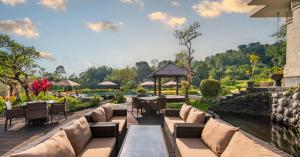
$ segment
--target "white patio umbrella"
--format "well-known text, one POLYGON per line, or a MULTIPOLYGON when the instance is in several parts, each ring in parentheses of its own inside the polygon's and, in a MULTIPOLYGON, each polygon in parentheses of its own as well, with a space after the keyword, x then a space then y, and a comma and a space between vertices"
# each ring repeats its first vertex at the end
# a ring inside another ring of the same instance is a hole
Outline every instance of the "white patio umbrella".
POLYGON ((118 85, 110 81, 103 81, 105 82, 98 83, 98 85, 105 86, 116 86, 118 85))
POLYGON ((178 84, 174 81, 170 81, 168 82, 163 84, 163 86, 176 86, 178 84))
POLYGON ((154 86, 154 82, 152 81, 148 81, 141 83, 140 86, 154 86))
POLYGON ((75 86, 79 86, 81 85, 77 83, 69 80, 63 80, 58 82, 57 82, 53 85, 60 86, 71 86, 71 87, 75 86))

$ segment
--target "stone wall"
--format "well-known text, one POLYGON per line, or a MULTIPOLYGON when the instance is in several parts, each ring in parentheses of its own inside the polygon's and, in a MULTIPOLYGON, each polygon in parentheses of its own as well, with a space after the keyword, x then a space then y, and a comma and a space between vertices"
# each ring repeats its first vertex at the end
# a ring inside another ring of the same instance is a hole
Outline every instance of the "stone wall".
POLYGON ((277 122, 282 123, 288 125, 296 126, 300 125, 300 92, 297 92, 293 94, 289 94, 288 92, 283 92, 279 91, 281 92, 274 92, 272 95, 272 110, 271 119, 277 122))
POLYGON ((300 56, 300 5, 293 9, 293 21, 287 25, 287 51, 286 56, 285 75, 285 86, 289 87, 294 86, 296 86, 299 82, 300 84, 300 64, 299 60, 300 56))
POLYGON ((217 113, 220 112, 229 112, 239 114, 243 114, 259 116, 270 117, 270 116, 272 112, 271 103, 272 105, 271 93, 267 91, 263 91, 265 92, 248 93, 232 98, 220 101, 220 102, 212 106, 210 109, 211 110, 217 113))

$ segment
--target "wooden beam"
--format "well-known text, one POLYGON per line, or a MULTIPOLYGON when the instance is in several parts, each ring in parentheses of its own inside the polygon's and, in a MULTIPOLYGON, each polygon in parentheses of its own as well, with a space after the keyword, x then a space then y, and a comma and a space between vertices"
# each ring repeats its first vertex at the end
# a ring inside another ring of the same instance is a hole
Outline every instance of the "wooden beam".
POLYGON ((179 79, 177 75, 176 78, 176 95, 179 95, 179 87, 178 83, 179 79))
POLYGON ((158 88, 159 92, 159 96, 161 96, 161 77, 159 77, 159 90, 158 88))
POLYGON ((156 96, 157 95, 156 84, 156 77, 154 77, 154 95, 156 96))

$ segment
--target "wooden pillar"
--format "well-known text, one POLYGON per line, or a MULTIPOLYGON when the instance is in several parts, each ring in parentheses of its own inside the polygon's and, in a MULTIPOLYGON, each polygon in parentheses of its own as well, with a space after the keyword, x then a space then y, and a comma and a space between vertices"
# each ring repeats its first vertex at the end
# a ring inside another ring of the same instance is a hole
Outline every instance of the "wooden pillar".
POLYGON ((159 88, 158 86, 159 90, 158 88, 159 92, 159 96, 161 96, 161 78, 160 76, 158 82, 159 80, 159 88))
POLYGON ((179 80, 178 76, 176 76, 176 95, 179 95, 179 84, 178 86, 179 82, 178 84, 179 80))
POLYGON ((154 95, 157 95, 156 86, 156 77, 154 75, 154 95))

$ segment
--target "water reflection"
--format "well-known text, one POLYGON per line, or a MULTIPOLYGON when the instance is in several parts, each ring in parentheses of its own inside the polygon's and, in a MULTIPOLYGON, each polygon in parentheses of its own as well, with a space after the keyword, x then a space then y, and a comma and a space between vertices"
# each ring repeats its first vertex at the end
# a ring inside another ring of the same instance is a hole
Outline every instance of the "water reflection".
POLYGON ((218 113, 220 116, 220 118, 227 122, 232 124, 253 135, 260 139, 261 139, 274 145, 284 151, 296 157, 300 157, 300 131, 294 128, 290 128, 279 124, 272 123, 269 118, 260 117, 248 116, 224 113, 218 113))

